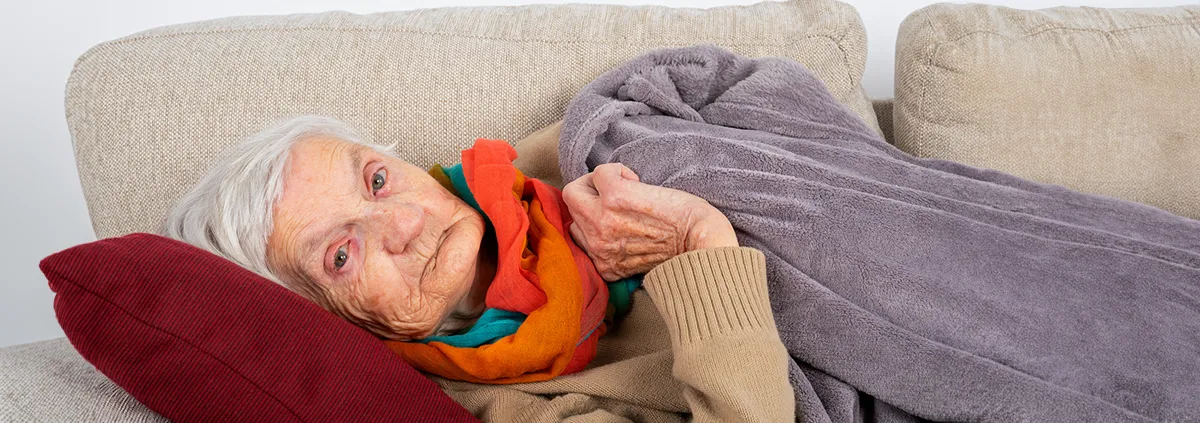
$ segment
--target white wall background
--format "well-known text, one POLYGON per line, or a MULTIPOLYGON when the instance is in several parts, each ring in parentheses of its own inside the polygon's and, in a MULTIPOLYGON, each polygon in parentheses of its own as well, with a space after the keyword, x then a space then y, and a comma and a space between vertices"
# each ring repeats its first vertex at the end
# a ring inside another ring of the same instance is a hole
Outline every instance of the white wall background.
MULTIPOLYGON (((320 12, 328 10, 345 10, 358 13, 411 9, 434 3, 417 0, 210 0, 206 1, 116 0, 101 1, 73 0, 1 0, 0 11, 6 22, 0 26, 0 141, 0 347, 63 336, 52 311, 53 295, 36 265, 43 257, 68 247, 95 239, 82 195, 64 116, 63 95, 66 81, 75 59, 94 44, 158 26, 229 16, 320 12)), ((911 12, 933 2, 929 0, 842 0, 856 6, 866 26, 869 40, 869 57, 864 84, 872 97, 890 97, 893 89, 893 58, 897 25, 911 12)), ((1054 6, 1147 7, 1188 4, 1194 1, 1146 0, 980 0, 1029 10, 1054 6)), ((642 4, 703 8, 733 4, 751 4, 758 0, 582 0, 589 3, 642 4)), ((438 5, 505 5, 535 3, 565 3, 561 0, 443 0, 438 5)))

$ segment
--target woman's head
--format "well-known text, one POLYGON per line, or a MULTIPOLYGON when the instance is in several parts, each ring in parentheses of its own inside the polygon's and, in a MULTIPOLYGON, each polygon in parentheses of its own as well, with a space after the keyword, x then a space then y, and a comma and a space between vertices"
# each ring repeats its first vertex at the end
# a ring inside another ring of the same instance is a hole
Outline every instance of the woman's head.
POLYGON ((415 339, 458 328, 479 311, 487 277, 477 274, 479 250, 484 231, 483 218, 422 170, 394 156, 388 148, 369 145, 344 124, 331 118, 302 116, 268 128, 227 151, 202 181, 183 197, 166 221, 165 234, 221 255, 296 292, 344 318, 379 335, 394 339, 415 339))

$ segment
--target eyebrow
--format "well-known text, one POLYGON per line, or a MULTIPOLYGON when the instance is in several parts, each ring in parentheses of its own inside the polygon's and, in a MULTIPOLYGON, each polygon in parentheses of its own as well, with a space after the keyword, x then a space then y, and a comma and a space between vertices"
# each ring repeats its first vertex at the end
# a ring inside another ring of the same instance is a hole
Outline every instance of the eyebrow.
MULTIPOLYGON (((319 252, 321 270, 324 271, 324 264, 325 254, 320 249, 322 243, 327 242, 332 232, 343 225, 338 225, 323 231, 318 235, 311 237, 302 243, 300 257, 309 257, 319 252)), ((356 172, 364 167, 366 156, 364 153, 365 148, 360 146, 354 145, 348 155, 348 162, 353 170, 356 172)), ((315 279, 304 270, 305 266, 299 266, 300 273, 311 279, 315 279)), ((361 176, 354 176, 357 181, 361 176)))

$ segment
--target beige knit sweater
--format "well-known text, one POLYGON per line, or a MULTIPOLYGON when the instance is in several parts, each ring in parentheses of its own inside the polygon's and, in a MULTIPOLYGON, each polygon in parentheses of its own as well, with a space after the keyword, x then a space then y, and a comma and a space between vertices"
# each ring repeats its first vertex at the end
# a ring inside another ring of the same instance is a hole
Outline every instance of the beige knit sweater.
POLYGON ((698 422, 794 422, 794 399, 787 375, 787 353, 778 336, 767 296, 764 255, 755 249, 733 247, 694 251, 669 260, 645 275, 644 289, 635 293, 630 314, 613 330, 600 340, 597 357, 585 371, 543 382, 508 385, 481 385, 435 378, 446 393, 483 420, 509 422, 598 422, 623 421, 676 422, 691 419, 698 422))

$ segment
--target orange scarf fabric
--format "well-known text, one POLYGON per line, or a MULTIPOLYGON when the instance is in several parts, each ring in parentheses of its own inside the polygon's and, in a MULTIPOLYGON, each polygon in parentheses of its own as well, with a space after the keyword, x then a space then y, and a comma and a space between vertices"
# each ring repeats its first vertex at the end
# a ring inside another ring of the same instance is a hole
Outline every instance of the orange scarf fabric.
POLYGON ((494 227, 498 248, 497 273, 487 292, 485 306, 523 313, 528 316, 515 333, 490 344, 474 348, 458 348, 440 342, 420 343, 384 341, 390 348, 419 370, 452 379, 478 383, 502 384, 541 381, 582 370, 594 358, 597 341, 607 330, 604 318, 608 303, 608 289, 585 252, 576 245, 567 232, 571 219, 559 190, 538 180, 525 177, 512 163, 518 155, 506 142, 478 138, 473 148, 462 152, 463 172, 472 194, 494 227))

